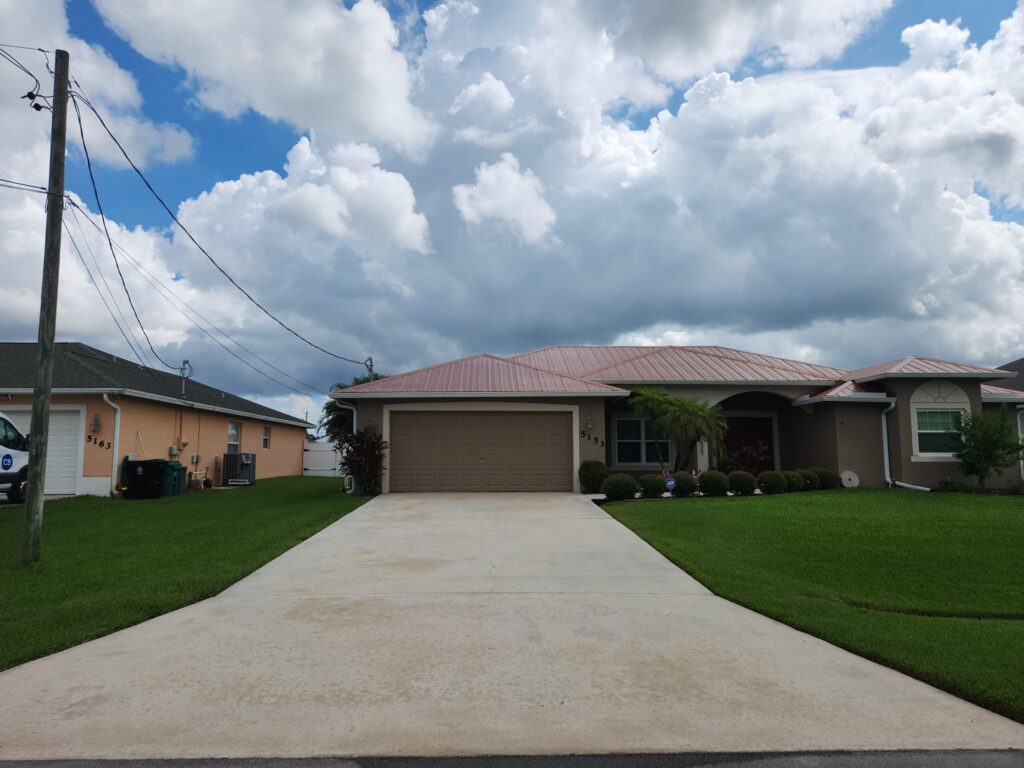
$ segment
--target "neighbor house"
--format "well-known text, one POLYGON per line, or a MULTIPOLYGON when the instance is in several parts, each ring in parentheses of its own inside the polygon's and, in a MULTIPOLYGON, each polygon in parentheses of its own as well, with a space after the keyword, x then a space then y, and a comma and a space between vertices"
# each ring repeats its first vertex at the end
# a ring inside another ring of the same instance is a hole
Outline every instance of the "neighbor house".
MULTIPOLYGON (((256 479, 301 474, 306 431, 312 424, 191 379, 146 367, 79 343, 57 343, 55 347, 46 480, 46 494, 109 494, 119 482, 122 459, 179 459, 195 477, 206 477, 214 485, 222 484, 223 455, 234 453, 255 453, 256 479)), ((24 434, 29 432, 37 347, 35 343, 0 343, 0 408, 24 434)))
MULTIPOLYGON (((909 357, 853 371, 714 346, 554 346, 506 358, 481 354, 338 390, 331 396, 356 408, 358 424, 378 430, 387 442, 383 491, 579 491, 577 472, 581 460, 603 460, 613 470, 637 474, 658 471, 657 449, 674 461, 670 444, 657 445, 650 425, 631 411, 628 398, 637 387, 658 387, 674 395, 693 397, 719 405, 728 423, 725 450, 733 452, 760 443, 765 466, 779 469, 823 466, 846 475, 848 482, 875 488, 896 483, 929 488, 944 478, 963 480, 947 430, 955 425, 960 413, 1007 406, 1020 432, 1024 393, 986 383, 1013 375, 1007 371, 922 357, 909 357)), ((711 451, 699 450, 692 468, 709 468, 711 451)), ((1022 466, 994 482, 1024 477, 1022 466)))

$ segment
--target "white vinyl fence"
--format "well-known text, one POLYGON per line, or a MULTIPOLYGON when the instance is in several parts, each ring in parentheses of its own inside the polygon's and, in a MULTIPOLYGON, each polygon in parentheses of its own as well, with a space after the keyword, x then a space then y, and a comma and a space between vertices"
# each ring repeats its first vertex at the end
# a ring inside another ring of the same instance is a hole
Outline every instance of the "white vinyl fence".
POLYGON ((304 447, 303 476, 330 477, 338 477, 342 476, 341 467, 341 454, 333 444, 324 442, 307 442, 304 447))

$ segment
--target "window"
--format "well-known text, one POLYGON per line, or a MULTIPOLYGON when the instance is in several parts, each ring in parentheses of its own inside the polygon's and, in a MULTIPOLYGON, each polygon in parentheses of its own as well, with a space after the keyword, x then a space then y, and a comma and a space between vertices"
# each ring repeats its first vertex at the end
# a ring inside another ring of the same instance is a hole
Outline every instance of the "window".
POLYGON ((263 435, 262 446, 265 450, 270 448, 271 432, 271 426, 263 426, 263 435))
POLYGON ((962 410, 926 410, 920 409, 916 411, 918 450, 918 454, 952 454, 959 445, 959 436, 950 432, 956 430, 960 427, 962 410))
POLYGON ((615 420, 615 464, 657 464, 659 448, 663 462, 669 462, 671 454, 670 442, 665 440, 656 441, 651 421, 637 418, 623 418, 615 420))
POLYGON ((237 422, 228 422, 228 428, 227 451, 228 454, 235 454, 239 453, 240 443, 241 424, 237 422))
POLYGON ((10 423, 3 419, 0 419, 0 446, 12 450, 22 450, 21 446, 22 440, 19 432, 10 423))

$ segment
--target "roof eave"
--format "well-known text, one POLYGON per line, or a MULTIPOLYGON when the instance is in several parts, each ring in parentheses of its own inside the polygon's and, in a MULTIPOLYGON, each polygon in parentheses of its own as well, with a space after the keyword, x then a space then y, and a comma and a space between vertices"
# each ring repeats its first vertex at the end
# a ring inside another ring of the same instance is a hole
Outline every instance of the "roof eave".
POLYGON ((348 392, 344 390, 337 390, 330 393, 329 397, 335 400, 380 399, 447 399, 460 398, 467 399, 524 397, 530 398, 577 397, 611 397, 629 395, 629 391, 618 389, 611 389, 600 391, 515 392, 385 392, 348 392))
POLYGON ((837 379, 778 380, 634 380, 626 381, 619 379, 612 379, 606 380, 594 379, 600 383, 611 383, 633 386, 638 385, 651 385, 664 386, 668 385, 689 386, 733 386, 737 385, 746 386, 808 386, 831 387, 836 385, 837 379))
POLYGON ((929 373, 921 372, 902 372, 873 374, 869 376, 849 379, 858 383, 876 381, 886 379, 904 378, 913 379, 944 379, 948 378, 965 379, 977 379, 983 381, 999 378, 1012 378, 1016 373, 994 370, 983 372, 951 372, 945 373, 933 372, 929 373))
POLYGON ((792 403, 794 407, 824 403, 847 403, 870 404, 887 404, 896 402, 896 398, 886 396, 870 395, 866 396, 862 395, 853 394, 851 395, 830 395, 819 397, 810 397, 802 396, 795 399, 792 403))

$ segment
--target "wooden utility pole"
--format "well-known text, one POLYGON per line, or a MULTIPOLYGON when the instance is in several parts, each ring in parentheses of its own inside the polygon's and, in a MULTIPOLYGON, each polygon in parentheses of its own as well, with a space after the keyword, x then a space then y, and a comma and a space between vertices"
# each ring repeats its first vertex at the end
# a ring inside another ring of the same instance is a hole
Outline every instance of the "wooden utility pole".
POLYGON ((25 515, 26 521, 22 558, 27 567, 40 559, 47 450, 60 261, 64 191, 67 104, 69 96, 69 53, 58 49, 56 54, 53 97, 44 255, 37 351, 36 378, 33 393, 25 515))

